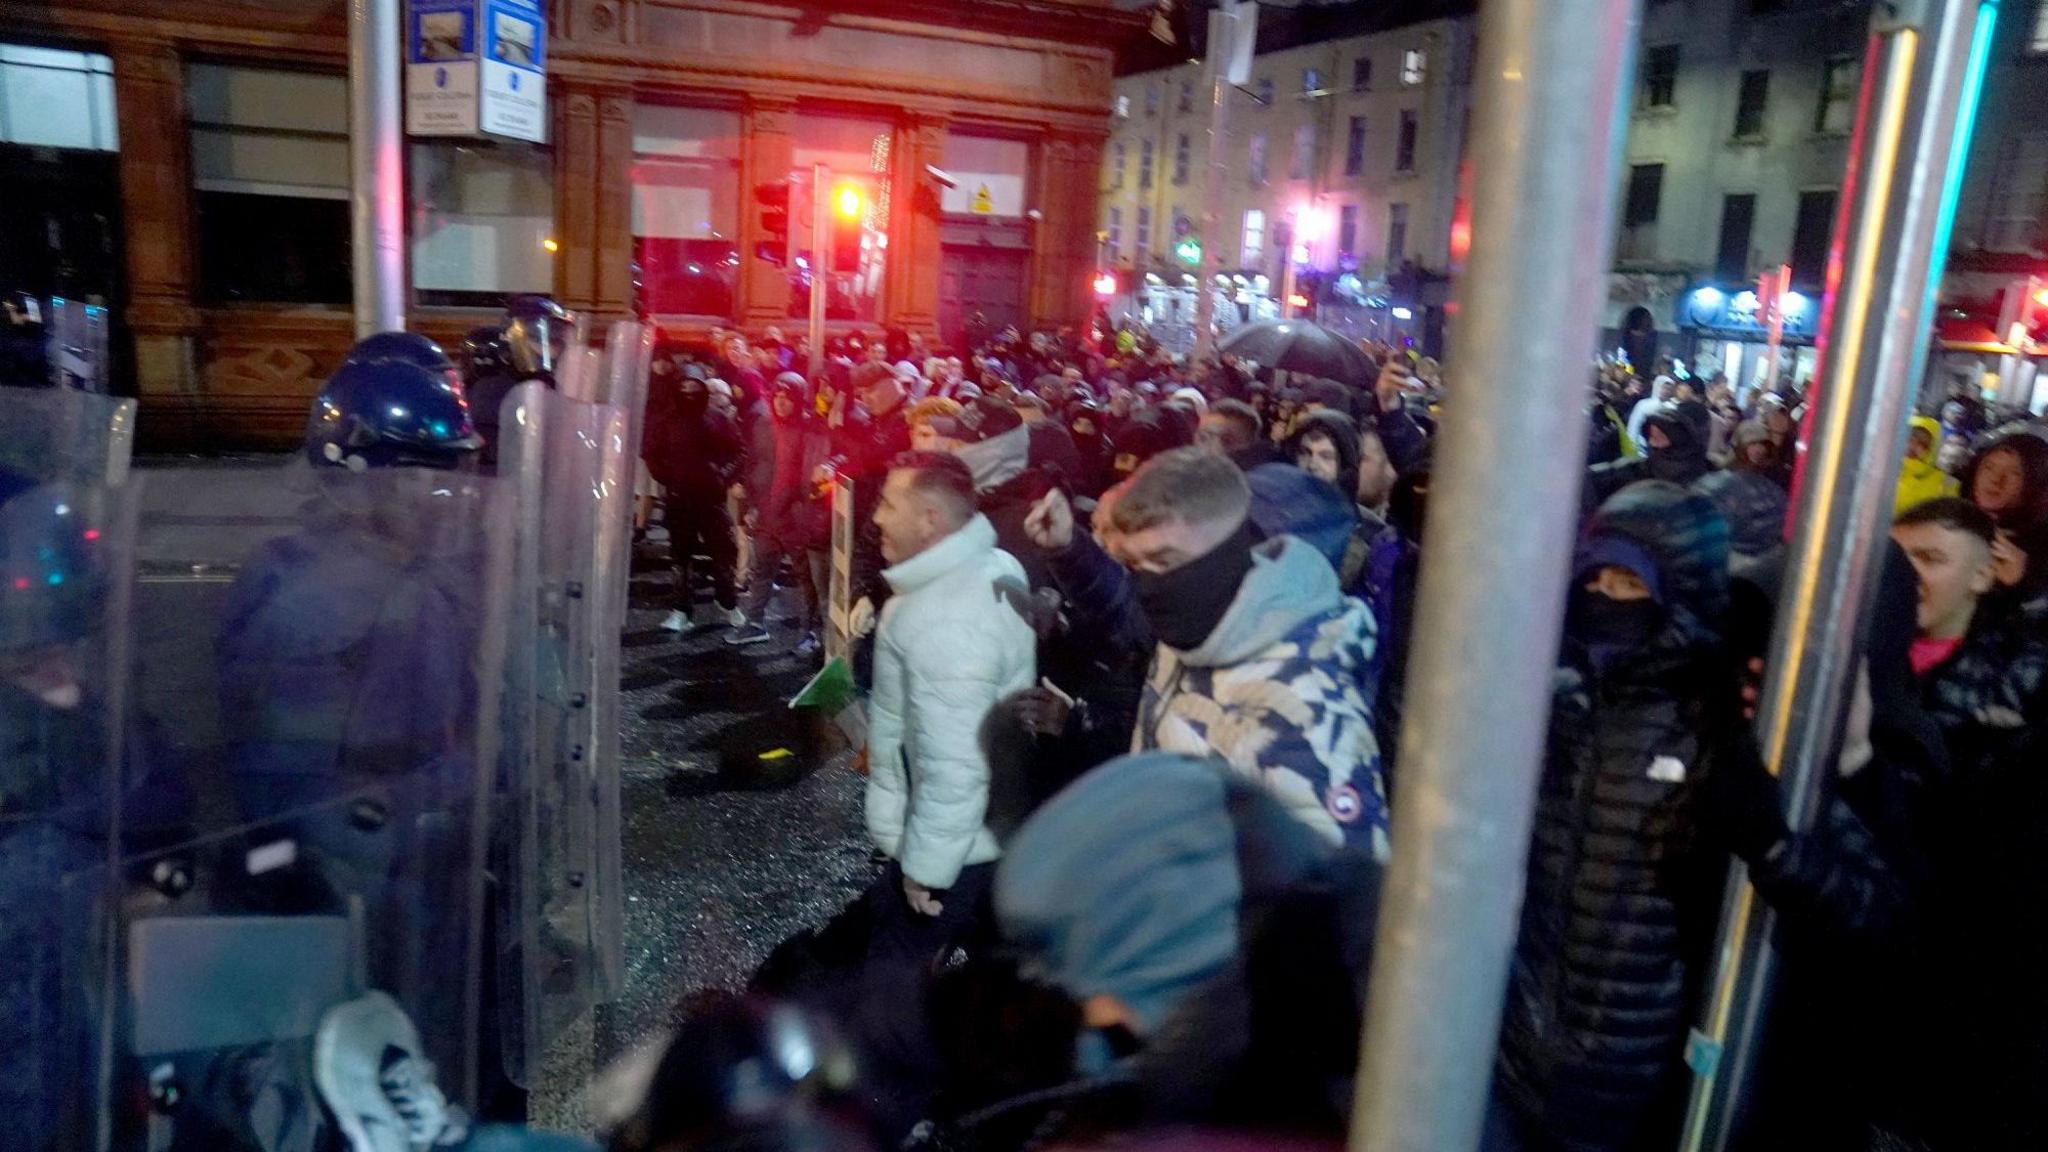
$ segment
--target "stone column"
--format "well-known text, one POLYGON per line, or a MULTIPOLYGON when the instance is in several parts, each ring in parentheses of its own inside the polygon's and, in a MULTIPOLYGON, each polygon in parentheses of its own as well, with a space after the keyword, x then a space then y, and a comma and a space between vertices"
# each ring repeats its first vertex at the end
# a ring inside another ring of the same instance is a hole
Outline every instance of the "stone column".
POLYGON ((134 338, 138 396, 153 420, 180 421, 183 427, 163 429, 167 440, 187 436, 197 384, 193 374, 193 342, 201 323, 194 304, 193 204, 182 62, 174 46, 161 40, 121 41, 111 43, 120 141, 119 166, 127 281, 126 321, 134 338))
POLYGON ((1033 233, 1032 283, 1029 298, 1032 324, 1042 326, 1084 323, 1089 311, 1089 274, 1093 253, 1102 139, 1098 137, 1052 133, 1043 138, 1035 150, 1033 179, 1035 203, 1042 215, 1033 233))
MULTIPOLYGON (((796 106, 794 100, 755 96, 748 99, 742 115, 739 247, 742 273, 737 288, 735 308, 744 327, 756 332, 769 325, 787 325, 790 293, 787 267, 761 259, 758 250, 764 238, 760 223, 763 210, 755 190, 767 182, 787 180, 794 166, 793 121, 796 106)), ((792 201, 792 216, 804 208, 792 201)))
POLYGON ((567 308, 589 311, 597 306, 597 254, 598 250, 597 187, 600 164, 599 95, 590 89, 568 82, 560 83, 553 136, 557 163, 555 205, 558 250, 555 276, 557 300, 567 308))
POLYGON ((913 113, 898 126, 892 149, 886 323, 931 336, 936 335, 941 263, 941 218, 937 187, 926 177, 926 165, 940 166, 947 127, 944 118, 913 113))
POLYGON ((596 267, 593 303, 602 320, 624 319, 632 310, 631 170, 634 161, 632 120, 633 100, 629 89, 612 89, 599 94, 597 130, 599 162, 595 176, 594 208, 596 267))

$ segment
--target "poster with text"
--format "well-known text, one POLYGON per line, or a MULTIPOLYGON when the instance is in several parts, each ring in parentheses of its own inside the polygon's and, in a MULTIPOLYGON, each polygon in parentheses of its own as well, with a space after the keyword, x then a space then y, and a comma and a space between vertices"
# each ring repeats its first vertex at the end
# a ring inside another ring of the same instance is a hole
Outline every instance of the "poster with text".
POLYGON ((407 21, 406 129, 409 134, 431 136, 477 134, 479 125, 477 0, 412 0, 407 21))

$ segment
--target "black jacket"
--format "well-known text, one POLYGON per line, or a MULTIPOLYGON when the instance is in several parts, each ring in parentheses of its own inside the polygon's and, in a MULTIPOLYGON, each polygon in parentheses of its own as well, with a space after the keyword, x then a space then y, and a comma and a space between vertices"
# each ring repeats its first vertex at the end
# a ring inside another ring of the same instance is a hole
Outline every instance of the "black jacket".
POLYGON ((1523 1122, 1560 1150, 1604 1150, 1670 1143, 1685 1081, 1680 1055, 1712 941, 1726 859, 1704 833, 1698 801, 1702 784, 1724 752, 1718 741, 1740 734, 1716 722, 1737 688, 1719 683, 1724 667, 1717 630, 1726 602, 1726 528, 1710 502, 1669 483, 1646 483, 1619 494, 1602 508, 1593 530, 1631 536, 1657 563, 1668 619, 1652 642, 1601 667, 1569 639, 1559 674, 1535 819, 1521 933, 1511 971, 1500 1053, 1501 1089, 1523 1122))

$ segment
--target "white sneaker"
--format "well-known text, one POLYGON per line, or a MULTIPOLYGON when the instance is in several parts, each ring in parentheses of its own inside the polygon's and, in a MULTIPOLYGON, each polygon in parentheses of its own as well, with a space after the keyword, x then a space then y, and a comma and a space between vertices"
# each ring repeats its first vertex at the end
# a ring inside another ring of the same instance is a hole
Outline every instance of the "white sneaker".
POLYGON ((660 626, 665 630, 673 632, 683 632, 688 630, 692 625, 689 615, 680 610, 672 610, 664 619, 660 626))
POLYGON ((729 626, 733 629, 739 629, 745 626, 747 619, 745 614, 740 608, 736 607, 727 611, 726 615, 729 626))
POLYGON ((468 1118, 459 1106, 450 1105, 436 1083, 433 1063, 425 1057, 417 1030, 396 1001, 381 991, 372 991, 359 998, 336 1005, 324 1015, 316 1034, 313 1063, 317 1087, 355 1152, 417 1152, 458 1143, 468 1137, 468 1118))

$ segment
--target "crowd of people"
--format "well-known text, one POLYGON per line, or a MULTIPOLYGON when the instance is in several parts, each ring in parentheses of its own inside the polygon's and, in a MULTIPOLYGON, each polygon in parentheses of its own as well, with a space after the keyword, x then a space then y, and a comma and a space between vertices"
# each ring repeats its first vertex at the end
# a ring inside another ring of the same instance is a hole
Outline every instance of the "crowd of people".
MULTIPOLYGON (((1226 361, 1195 367, 1135 341, 1008 330, 961 359, 900 334, 833 341, 822 380, 805 379, 806 347, 719 333, 709 357, 664 357, 649 401, 646 460, 666 496, 679 577, 670 628, 693 627, 692 552, 711 559, 715 624, 735 646, 770 642, 758 616, 778 580, 798 591, 804 651, 814 648, 830 529, 829 484, 851 482, 857 509, 852 612, 871 709, 867 825, 887 868, 870 893, 833 923, 778 948, 751 991, 831 1020, 864 1071, 851 1101, 867 1137, 939 1147, 1020 1147, 1091 1128, 1174 1121, 1334 1135, 1348 1110, 1380 870, 1401 841, 1388 797, 1399 789, 1400 712, 1429 486, 1440 369, 1408 351, 1374 345, 1375 378, 1345 383, 1226 361)), ((1968 397, 1912 422, 1882 583, 1865 632, 1855 700, 1813 828, 1793 830, 1750 727, 1781 579, 1804 398, 1789 382, 1740 394, 1725 378, 1693 379, 1660 362, 1650 373, 1603 365, 1589 388, 1584 504, 1486 1142, 1489 1149, 1631 1150, 1673 1147, 1688 1085, 1686 1030, 1699 1018, 1728 861, 1740 858, 1780 917, 1788 993, 1768 1050, 1750 1147, 1982 1149, 2043 1146, 2031 1090, 2048 1084, 2048 1026, 2034 973, 2044 957, 2040 741, 2048 695, 2048 428, 2022 420, 2000 428, 1968 397)), ((687 1015, 685 1030, 758 1030, 768 1001, 722 1001, 687 1015)), ((789 1106, 823 1124, 801 1075, 791 1074, 789 1106)))

